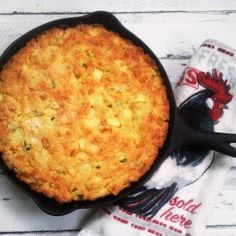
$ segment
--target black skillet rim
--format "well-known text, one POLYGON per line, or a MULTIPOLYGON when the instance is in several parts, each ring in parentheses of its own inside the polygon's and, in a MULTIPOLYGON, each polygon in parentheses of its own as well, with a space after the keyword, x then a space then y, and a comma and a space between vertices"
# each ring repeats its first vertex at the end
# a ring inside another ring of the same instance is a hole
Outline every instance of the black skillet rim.
POLYGON ((170 116, 169 127, 167 137, 165 142, 153 164, 147 173, 136 182, 132 183, 131 185, 115 196, 110 195, 93 201, 75 201, 70 203, 62 204, 57 203, 56 201, 31 190, 29 186, 17 179, 13 171, 9 170, 0 157, 0 165, 3 171, 12 182, 34 200, 39 207, 45 212, 50 215, 59 216, 70 213, 77 209, 89 208, 103 206, 115 202, 131 193, 147 181, 158 168, 167 155, 168 155, 173 138, 174 127, 178 126, 178 119, 176 120, 177 111, 171 86, 167 75, 162 65, 159 60, 151 50, 145 43, 123 26, 117 18, 111 13, 103 11, 97 11, 83 16, 68 18, 64 18, 48 22, 33 29, 17 39, 4 51, 0 57, 0 71, 8 60, 30 40, 36 37, 43 32, 53 27, 57 27, 66 28, 75 26, 81 24, 101 24, 109 30, 116 32, 123 37, 132 41, 136 45, 142 48, 144 52, 150 55, 153 59, 159 70, 166 86, 170 107, 170 116))

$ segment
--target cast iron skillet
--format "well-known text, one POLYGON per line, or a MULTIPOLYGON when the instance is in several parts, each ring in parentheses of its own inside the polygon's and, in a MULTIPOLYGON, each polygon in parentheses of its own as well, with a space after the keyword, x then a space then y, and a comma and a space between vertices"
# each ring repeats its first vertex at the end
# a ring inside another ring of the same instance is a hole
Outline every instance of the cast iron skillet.
POLYGON ((168 98, 170 103, 170 120, 167 138, 163 147, 160 151, 154 163, 148 172, 139 180, 115 196, 109 196, 98 199, 94 201, 78 201, 67 204, 60 204, 53 200, 31 190, 29 186, 18 180, 13 172, 7 168, 1 157, 0 160, 0 164, 3 170, 10 180, 30 196, 38 205, 42 210, 51 215, 55 215, 57 216, 66 214, 81 208, 88 208, 101 206, 110 203, 114 202, 126 196, 131 193, 143 184, 158 168, 164 159, 174 150, 179 147, 187 145, 203 147, 221 152, 228 155, 236 157, 236 148, 234 148, 229 144, 232 142, 236 142, 236 135, 220 133, 212 133, 196 130, 190 127, 183 122, 178 113, 171 87, 169 80, 165 71, 160 62, 151 50, 137 37, 129 31, 110 13, 102 11, 98 11, 81 17, 77 17, 61 19, 46 23, 30 31, 19 38, 8 47, 0 57, 0 70, 14 54, 30 40, 36 37, 43 32, 53 27, 59 27, 63 28, 72 27, 81 24, 93 24, 97 23, 102 25, 109 30, 119 33, 121 36, 130 40, 136 45, 140 47, 153 58, 163 77, 168 94, 168 98))

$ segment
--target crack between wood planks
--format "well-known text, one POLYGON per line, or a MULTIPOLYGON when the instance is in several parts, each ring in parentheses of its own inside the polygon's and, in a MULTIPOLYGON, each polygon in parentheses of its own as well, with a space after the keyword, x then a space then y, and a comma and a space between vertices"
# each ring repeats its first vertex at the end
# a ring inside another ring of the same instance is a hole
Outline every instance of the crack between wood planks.
POLYGON ((236 166, 233 166, 229 169, 233 170, 236 170, 236 166))
MULTIPOLYGON (((190 11, 176 10, 174 11, 110 11, 111 13, 116 14, 158 14, 173 13, 177 13, 196 14, 224 14, 226 15, 236 13, 236 10, 215 10, 205 11, 201 10, 197 11, 190 11)), ((10 12, 1 12, 0 15, 44 15, 66 15, 66 14, 70 15, 87 14, 92 12, 94 11, 79 11, 75 12, 71 11, 65 12, 35 12, 17 11, 14 11, 10 12)))
MULTIPOLYGON (((4 197, 6 198, 1 198, 0 201, 5 201, 18 200, 16 201, 21 200, 27 200, 31 198, 27 197, 20 197, 14 198, 10 198, 4 197)), ((0 230, 0 232, 1 232, 1 231, 0 230)))
POLYGON ((13 234, 23 235, 26 234, 26 235, 29 234, 33 234, 31 233, 37 234, 41 233, 42 234, 54 233, 56 234, 61 233, 74 232, 78 232, 82 229, 67 229, 65 230, 44 230, 28 231, 0 231, 0 235, 13 234))
POLYGON ((210 229, 217 228, 221 228, 221 229, 223 228, 227 229, 225 228, 234 228, 235 227, 236 229, 236 224, 225 225, 223 224, 217 224, 215 225, 207 225, 206 228, 212 228, 210 229))
MULTIPOLYGON (((72 232, 78 232, 82 229, 67 229, 65 230, 42 230, 26 231, 0 231, 0 235, 13 234, 25 235, 34 233, 37 234, 47 234, 49 233, 54 234, 72 232)), ((232 228, 236 227, 236 224, 228 225, 222 225, 219 224, 215 225, 207 225, 206 228, 212 228, 210 229, 217 228, 222 228, 226 229, 228 228, 232 228)))
POLYGON ((170 60, 177 60, 175 59, 180 60, 185 60, 190 59, 192 55, 188 54, 183 55, 185 54, 175 54, 175 55, 171 53, 172 54, 167 54, 166 56, 162 57, 158 57, 159 59, 170 60))

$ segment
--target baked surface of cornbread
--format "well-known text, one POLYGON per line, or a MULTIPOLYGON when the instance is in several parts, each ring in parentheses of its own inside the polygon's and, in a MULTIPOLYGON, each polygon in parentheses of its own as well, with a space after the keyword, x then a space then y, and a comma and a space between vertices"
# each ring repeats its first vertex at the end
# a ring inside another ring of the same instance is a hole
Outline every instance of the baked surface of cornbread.
POLYGON ((9 60, 0 73, 0 150, 7 166, 14 171, 19 179, 30 185, 33 190, 41 193, 62 203, 80 200, 94 200, 100 197, 117 194, 132 183, 136 181, 148 171, 158 154, 159 150, 163 145, 168 131, 169 105, 166 89, 157 67, 151 58, 131 42, 110 31, 99 25, 82 25, 68 29, 55 28, 51 29, 32 40, 9 60))

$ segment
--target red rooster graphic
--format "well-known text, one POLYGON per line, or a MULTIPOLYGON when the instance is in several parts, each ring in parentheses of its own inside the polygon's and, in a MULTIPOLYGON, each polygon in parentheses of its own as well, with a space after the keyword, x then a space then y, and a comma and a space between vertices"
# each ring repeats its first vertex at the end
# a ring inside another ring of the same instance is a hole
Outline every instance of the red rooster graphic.
POLYGON ((211 97, 210 97, 213 101, 213 105, 212 109, 208 110, 211 117, 214 122, 217 122, 222 115, 223 115, 223 109, 228 107, 225 104, 229 103, 232 99, 232 95, 229 93, 230 87, 231 86, 227 85, 227 80, 223 81, 223 74, 221 73, 217 74, 217 70, 215 68, 212 72, 212 76, 208 71, 207 73, 201 72, 198 75, 197 79, 200 85, 208 89, 213 93, 211 97))
MULTIPOLYGON (((161 208, 164 205, 171 199, 178 190, 198 180, 209 168, 213 162, 214 158, 214 152, 206 149, 197 149, 193 147, 184 147, 173 152, 163 163, 159 169, 148 182, 134 193, 126 198, 120 201, 119 205, 128 211, 147 217, 154 217, 161 208), (171 170, 167 176, 166 170, 171 170)), ((185 122, 194 128, 209 131, 214 131, 214 125, 219 122, 227 103, 228 103, 232 100, 232 96, 230 93, 230 86, 223 79, 222 73, 218 73, 214 68, 211 75, 210 73, 199 72, 197 78, 198 83, 205 88, 187 98, 178 108, 180 114, 185 122), (210 99, 212 106, 208 103, 210 99)))

